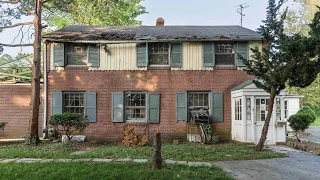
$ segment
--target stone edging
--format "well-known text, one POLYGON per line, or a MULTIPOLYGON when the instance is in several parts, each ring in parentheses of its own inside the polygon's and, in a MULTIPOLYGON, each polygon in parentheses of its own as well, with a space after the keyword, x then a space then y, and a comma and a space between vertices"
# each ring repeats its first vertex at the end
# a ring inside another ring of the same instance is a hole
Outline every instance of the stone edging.
MULTIPOLYGON (((73 159, 49 159, 31 158, 15 158, 11 159, 0 159, 0 163, 8 163, 12 162, 17 163, 35 163, 40 162, 38 163, 55 162, 102 162, 106 163, 115 162, 129 162, 144 163, 148 162, 148 159, 140 159, 120 158, 112 158, 108 159, 102 158, 93 158, 73 159)), ((176 161, 168 159, 167 159, 163 161, 165 162, 164 163, 168 165, 182 165, 195 166, 200 167, 198 166, 213 167, 212 163, 206 162, 196 162, 180 161, 176 161)))

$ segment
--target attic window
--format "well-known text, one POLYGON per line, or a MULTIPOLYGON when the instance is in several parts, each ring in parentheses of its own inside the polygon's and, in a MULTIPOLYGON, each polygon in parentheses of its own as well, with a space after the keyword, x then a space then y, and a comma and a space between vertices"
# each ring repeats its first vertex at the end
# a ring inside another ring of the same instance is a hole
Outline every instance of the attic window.
POLYGON ((87 65, 88 61, 88 56, 87 52, 88 46, 83 44, 73 44, 69 43, 71 44, 67 44, 67 51, 66 55, 67 61, 67 65, 87 65))
POLYGON ((150 43, 148 44, 149 60, 149 65, 169 65, 169 43, 150 43))

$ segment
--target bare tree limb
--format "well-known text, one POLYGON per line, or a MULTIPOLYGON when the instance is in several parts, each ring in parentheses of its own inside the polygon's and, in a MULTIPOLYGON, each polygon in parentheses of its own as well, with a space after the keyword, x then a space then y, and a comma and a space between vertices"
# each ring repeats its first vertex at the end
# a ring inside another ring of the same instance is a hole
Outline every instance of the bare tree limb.
POLYGON ((13 25, 7 26, 0 26, 0 30, 1 29, 13 28, 18 26, 29 25, 34 24, 34 22, 26 22, 22 23, 18 23, 13 25))
POLYGON ((7 1, 0 1, 0 3, 4 3, 15 4, 20 3, 20 0, 11 1, 13 0, 9 1, 11 0, 7 1))
POLYGON ((22 47, 29 46, 33 46, 33 44, 4 44, 0 43, 0 46, 15 47, 22 47))

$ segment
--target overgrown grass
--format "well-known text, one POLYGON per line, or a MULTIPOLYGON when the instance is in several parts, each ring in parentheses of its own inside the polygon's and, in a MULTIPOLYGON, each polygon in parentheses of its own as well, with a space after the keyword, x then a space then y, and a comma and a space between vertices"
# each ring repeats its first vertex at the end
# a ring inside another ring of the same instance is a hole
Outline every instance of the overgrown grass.
POLYGON ((311 124, 310 126, 320 126, 320 117, 319 117, 312 123, 311 124))
MULTIPOLYGON (((152 155, 152 149, 150 146, 140 147, 125 147, 118 145, 101 145, 94 147, 89 147, 77 144, 65 146, 59 143, 42 143, 41 145, 35 146, 31 146, 20 144, 0 146, 0 158, 150 158, 152 155), (72 153, 81 150, 81 153, 72 153)), ((261 152, 254 151, 253 145, 242 144, 238 143, 232 143, 213 145, 205 145, 189 143, 177 145, 167 144, 163 144, 162 149, 162 155, 164 159, 182 160, 189 161, 212 161, 235 160, 261 159, 268 158, 273 158, 284 157, 287 155, 280 153, 278 153, 266 150, 261 152)))
POLYGON ((124 179, 128 180, 133 179, 210 179, 225 180, 232 179, 222 169, 215 167, 192 167, 180 165, 167 166, 160 170, 151 170, 151 164, 147 163, 139 164, 141 163, 101 163, 85 162, 77 163, 73 162, 65 163, 52 162, 50 163, 14 163, 0 164, 0 179, 4 179, 8 180, 15 179, 30 179, 34 180, 51 179, 85 180, 90 179, 98 180, 99 179, 124 179))

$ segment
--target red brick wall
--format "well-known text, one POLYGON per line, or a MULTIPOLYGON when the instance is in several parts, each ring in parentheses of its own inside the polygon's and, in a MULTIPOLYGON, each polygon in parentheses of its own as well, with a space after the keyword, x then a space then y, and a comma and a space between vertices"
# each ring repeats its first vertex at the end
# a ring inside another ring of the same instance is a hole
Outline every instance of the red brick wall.
POLYGON ((224 122, 220 123, 213 123, 215 131, 219 133, 222 138, 231 138, 231 99, 230 90, 238 84, 248 79, 252 79, 252 77, 247 75, 244 71, 239 71, 234 68, 218 68, 213 71, 172 71, 168 69, 153 69, 145 72, 119 71, 88 71, 87 68, 67 68, 63 71, 50 71, 48 76, 49 102, 48 114, 50 114, 50 92, 61 91, 88 91, 97 92, 97 123, 91 123, 86 130, 86 134, 89 140, 118 141, 122 138, 123 132, 122 127, 125 125, 138 125, 138 131, 151 135, 157 131, 161 132, 166 140, 181 138, 186 139, 186 134, 188 130, 186 122, 180 121, 176 121, 176 92, 180 92, 198 90, 207 90, 220 92, 224 92, 224 122), (111 116, 111 96, 113 92, 130 91, 138 90, 153 91, 160 92, 161 99, 160 118, 160 124, 147 124, 141 123, 137 124, 127 123, 112 123, 111 116))
MULTIPOLYGON (((31 84, 10 84, 6 85, 4 84, 0 84, 0 122, 6 122, 8 123, 5 128, 4 131, 0 130, 0 138, 19 138, 28 134, 29 128, 29 115, 31 95, 31 84)), ((43 105, 41 103, 40 107, 39 122, 39 135, 42 136, 43 112, 42 109, 43 105)))

